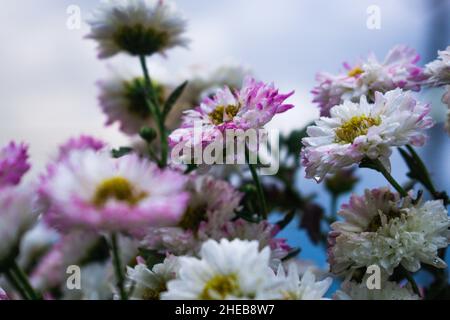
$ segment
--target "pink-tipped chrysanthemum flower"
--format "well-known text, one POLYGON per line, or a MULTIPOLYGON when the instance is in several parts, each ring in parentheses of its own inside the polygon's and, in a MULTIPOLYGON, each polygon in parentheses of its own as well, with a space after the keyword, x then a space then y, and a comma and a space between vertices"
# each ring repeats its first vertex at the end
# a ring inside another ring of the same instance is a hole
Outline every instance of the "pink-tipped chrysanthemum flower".
POLYGON ((43 181, 40 189, 42 197, 49 205, 49 209, 45 216, 46 221, 55 228, 64 230, 77 228, 106 231, 114 231, 131 232, 135 229, 153 226, 170 226, 178 223, 187 206, 188 194, 183 191, 186 179, 179 173, 169 169, 161 170, 155 165, 135 155, 130 155, 117 159, 112 159, 108 153, 89 150, 72 152, 67 159, 54 165, 48 178, 43 181))
POLYGON ((223 231, 224 226, 232 220, 236 216, 235 212, 238 208, 242 195, 231 186, 228 182, 215 179, 214 177, 205 175, 190 175, 185 190, 190 194, 190 198, 188 206, 177 226, 162 228, 151 228, 145 232, 142 244, 147 248, 178 255, 189 254, 197 254, 203 242, 210 238, 218 240, 222 238, 223 231))
POLYGON ((172 147, 180 143, 192 146, 199 144, 204 146, 214 141, 228 129, 235 130, 260 129, 272 119, 277 114, 282 113, 294 107, 293 105, 285 103, 285 100, 292 96, 294 92, 286 94, 280 94, 273 84, 266 84, 258 81, 248 76, 244 81, 242 89, 234 91, 227 87, 217 91, 215 95, 211 98, 207 98, 195 109, 186 111, 183 119, 182 126, 171 134, 169 138, 172 147), (200 138, 195 141, 194 136, 194 126, 198 126, 202 130, 200 138))
POLYGON ((17 144, 14 142, 12 142, 0 150, 0 187, 10 186, 19 184, 22 177, 30 168, 28 161, 28 147, 23 144, 17 144))
POLYGON ((358 62, 354 66, 344 62, 345 72, 335 75, 323 72, 318 74, 316 78, 319 84, 312 92, 314 96, 314 102, 319 104, 321 116, 328 116, 331 108, 342 103, 347 100, 357 102, 364 95, 370 100, 374 99, 375 92, 379 92, 383 93, 398 88, 417 91, 420 90, 421 84, 427 77, 422 69, 416 64, 421 57, 412 49, 402 45, 398 45, 391 49, 383 61, 379 61, 374 54, 370 54, 367 60, 358 62))
POLYGON ((429 83, 433 86, 441 86, 450 84, 450 45, 444 50, 438 52, 438 58, 426 65, 426 73, 429 77, 429 83))
POLYGON ((75 151, 86 150, 91 150, 98 151, 103 149, 107 144, 103 141, 94 137, 86 135, 81 135, 78 137, 72 138, 67 141, 59 147, 59 152, 57 158, 58 161, 65 159, 69 156, 71 152, 75 151))
POLYGON ((302 162, 306 170, 306 176, 320 182, 329 173, 334 173, 343 168, 359 163, 366 157, 373 160, 379 159, 390 172, 390 163, 391 147, 398 147, 410 144, 416 146, 422 146, 427 138, 423 131, 433 126, 433 121, 429 115, 430 107, 415 100, 409 92, 405 92, 400 89, 396 89, 385 94, 375 93, 375 103, 369 103, 364 95, 358 103, 347 101, 340 105, 332 108, 329 117, 321 117, 315 124, 307 129, 308 137, 303 139, 304 148, 302 152, 302 162))
POLYGON ((450 231, 449 232, 450 221, 447 210, 441 200, 437 201, 417 202, 409 196, 401 200, 399 195, 391 192, 388 187, 379 189, 367 190, 363 196, 352 195, 349 204, 343 205, 339 215, 345 220, 333 223, 332 230, 329 235, 329 260, 331 271, 337 274, 351 273, 357 269, 374 265, 381 267, 387 274, 391 275, 396 267, 400 265, 412 272, 418 271, 423 263, 439 268, 446 268, 447 264, 438 255, 439 249, 447 247, 449 243, 450 231))

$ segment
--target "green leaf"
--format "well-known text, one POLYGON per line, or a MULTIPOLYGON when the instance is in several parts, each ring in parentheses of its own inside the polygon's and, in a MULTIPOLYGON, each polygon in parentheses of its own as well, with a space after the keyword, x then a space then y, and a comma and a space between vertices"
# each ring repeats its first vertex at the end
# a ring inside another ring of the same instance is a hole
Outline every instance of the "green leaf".
POLYGON ((188 85, 188 81, 186 81, 183 83, 173 91, 167 100, 164 106, 163 115, 163 119, 165 119, 168 115, 172 109, 175 104, 178 100, 184 91, 187 85, 188 85))
POLYGON ((133 149, 129 147, 119 147, 121 148, 112 150, 112 154, 113 158, 117 159, 127 155, 134 151, 133 150, 133 149))

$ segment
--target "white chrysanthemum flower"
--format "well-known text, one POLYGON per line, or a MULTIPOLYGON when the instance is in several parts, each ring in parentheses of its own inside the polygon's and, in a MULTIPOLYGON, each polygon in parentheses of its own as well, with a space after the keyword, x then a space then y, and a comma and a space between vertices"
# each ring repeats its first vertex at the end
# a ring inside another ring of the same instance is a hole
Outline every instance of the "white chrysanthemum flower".
POLYGON ((329 253, 329 260, 332 272, 340 274, 371 265, 378 265, 389 274, 393 273, 394 269, 400 265, 412 272, 418 271, 423 263, 432 265, 438 268, 444 268, 448 266, 438 255, 438 250, 448 246, 450 234, 450 219, 442 201, 428 201, 424 203, 415 203, 408 197, 401 200, 398 194, 391 193, 388 187, 383 189, 366 190, 365 195, 360 197, 355 195, 352 196, 349 204, 343 205, 339 214, 345 221, 333 223, 329 239, 330 244, 329 253))
POLYGON ((224 239, 219 243, 210 239, 203 245, 200 254, 200 259, 188 257, 180 257, 180 269, 178 279, 168 282, 168 291, 162 294, 162 300, 205 300, 268 299, 279 298, 278 290, 283 282, 274 277, 269 265, 270 251, 268 247, 259 252, 259 244, 255 241, 251 242, 238 240, 230 241, 224 239))
POLYGON ((151 271, 145 264, 138 264, 133 268, 127 267, 127 276, 130 282, 127 284, 128 288, 132 293, 129 298, 132 300, 159 300, 161 294, 167 290, 167 285, 168 281, 175 279, 178 273, 179 267, 178 257, 172 256, 168 256, 163 263, 155 265, 151 271))
POLYGON ((288 266, 288 273, 285 272, 284 268, 280 263, 276 277, 283 281, 283 286, 281 289, 281 294, 284 300, 322 300, 332 284, 333 278, 329 277, 321 281, 316 281, 316 277, 312 269, 309 269, 300 277, 299 271, 296 264, 293 263, 288 266))
POLYGON ((36 208, 31 188, 27 186, 20 186, 16 187, 5 187, 1 189, 0 196, 0 267, 4 266, 8 261, 17 255, 22 236, 31 228, 36 221, 39 214, 38 210, 36 208))
POLYGON ((87 37, 98 41, 99 45, 99 58, 107 58, 113 56, 118 53, 123 51, 133 55, 143 55, 147 56, 157 53, 164 54, 167 50, 177 46, 187 46, 188 40, 183 36, 186 26, 186 22, 176 10, 174 4, 170 2, 162 0, 106 0, 101 8, 96 11, 91 19, 88 21, 91 26, 91 32, 87 37))
POLYGON ((450 45, 443 51, 438 51, 439 58, 435 60, 426 65, 426 73, 430 76, 429 81, 433 86, 439 86, 443 85, 450 84, 450 45))
POLYGON ((302 158, 307 177, 321 181, 327 173, 333 173, 342 168, 358 163, 365 158, 378 159, 383 163, 387 170, 390 170, 390 163, 391 147, 396 147, 411 144, 415 146, 420 146, 424 144, 426 137, 422 130, 430 128, 434 123, 429 115, 430 107, 416 101, 409 92, 405 92, 400 89, 396 89, 385 94, 375 93, 375 104, 369 104, 364 96, 358 104, 348 101, 331 109, 331 117, 322 117, 316 121, 316 126, 310 126, 307 131, 309 137, 303 139, 304 149, 302 153, 302 158))
POLYGON ((364 281, 360 283, 357 283, 353 281, 347 281, 342 284, 341 290, 337 291, 334 296, 334 299, 339 300, 418 300, 421 298, 415 294, 412 290, 409 285, 402 287, 398 284, 394 282, 387 281, 383 282, 380 289, 368 289, 367 285, 364 281))
MULTIPOLYGON (((102 109, 107 118, 106 125, 108 126, 118 122, 121 131, 129 135, 133 135, 139 133, 144 126, 149 126, 153 128, 154 124, 150 110, 146 101, 145 90, 145 84, 144 79, 140 77, 136 77, 132 79, 124 79, 118 76, 99 82, 100 91, 99 100, 102 109)), ((157 83, 153 83, 156 94, 161 104, 165 101, 166 93, 166 87, 157 83)))
POLYGON ((448 109, 447 113, 447 117, 445 125, 446 128, 448 133, 450 134, 450 85, 447 85, 445 89, 446 91, 442 98, 442 102, 447 105, 448 109))

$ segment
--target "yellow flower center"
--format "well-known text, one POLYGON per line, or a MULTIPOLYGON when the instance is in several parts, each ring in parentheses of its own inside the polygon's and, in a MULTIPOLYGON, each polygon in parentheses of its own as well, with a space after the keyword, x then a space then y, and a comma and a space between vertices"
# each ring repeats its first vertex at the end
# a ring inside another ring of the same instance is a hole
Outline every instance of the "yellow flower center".
POLYGON ((202 221, 205 221, 206 217, 206 204, 198 206, 189 206, 183 216, 179 224, 180 227, 186 230, 192 230, 197 231, 202 221))
POLYGON ((338 128, 335 131, 337 139, 337 142, 352 143, 358 136, 366 135, 370 127, 379 125, 381 123, 381 119, 368 117, 363 115, 364 116, 357 116, 353 117, 338 128))
POLYGON ((209 116, 211 120, 215 125, 219 125, 224 123, 225 122, 230 121, 236 116, 239 111, 240 107, 238 106, 233 105, 229 105, 227 106, 220 106, 216 107, 216 109, 209 114, 209 116))
POLYGON ((200 300, 221 300, 226 299, 229 295, 233 295, 237 297, 241 295, 237 277, 235 274, 230 274, 228 275, 217 275, 210 279, 205 285, 203 291, 200 296, 200 300))
POLYGON ((123 202, 127 203, 131 206, 135 206, 137 204, 143 199, 147 197, 147 193, 143 192, 139 192, 135 190, 130 182, 126 179, 122 177, 115 177, 108 179, 104 180, 97 188, 93 197, 92 202, 96 207, 103 207, 107 202, 107 201, 112 199, 123 202))
POLYGON ((160 294, 163 292, 167 291, 167 288, 165 283, 163 282, 155 289, 153 289, 147 288, 143 293, 142 299, 145 300, 160 300, 160 294))
POLYGON ((355 67, 348 72, 348 76, 351 77, 355 77, 363 73, 364 73, 364 71, 361 67, 357 66, 355 67))

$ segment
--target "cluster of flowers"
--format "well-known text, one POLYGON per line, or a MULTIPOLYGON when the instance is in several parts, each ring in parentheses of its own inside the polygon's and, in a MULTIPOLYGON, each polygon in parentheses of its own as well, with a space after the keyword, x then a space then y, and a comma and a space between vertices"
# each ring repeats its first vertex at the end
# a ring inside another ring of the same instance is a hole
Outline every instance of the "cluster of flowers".
MULTIPOLYGON (((146 61, 147 57, 189 44, 184 35, 186 23, 171 3, 161 0, 110 0, 90 20, 92 30, 88 37, 99 42, 99 58, 105 59, 121 52, 139 57, 144 76, 127 79, 119 78, 100 82, 100 104, 107 118, 107 126, 118 122, 121 131, 132 137, 140 136, 140 145, 115 150, 105 142, 89 136, 76 137, 64 143, 35 183, 23 183, 22 178, 29 169, 27 146, 13 142, 0 151, 0 274, 0 299, 135 299, 144 300, 167 299, 265 299, 288 300, 324 299, 332 283, 330 275, 296 258, 286 240, 277 237, 284 223, 270 224, 264 187, 254 166, 249 164, 253 184, 233 183, 229 176, 172 163, 168 157, 168 147, 183 144, 207 146, 226 130, 262 129, 273 117, 294 107, 285 101, 294 93, 281 94, 274 85, 255 80, 246 69, 235 66, 221 67, 207 75, 193 77, 190 82, 177 86, 158 82, 151 78, 146 61), (81 266, 81 286, 75 290, 67 285, 67 273, 70 266, 81 266), (194 139, 194 126, 198 122, 203 130, 200 140, 194 139)), ((353 195, 339 213, 343 220, 332 223, 328 237, 330 270, 333 275, 346 277, 341 289, 335 293, 334 299, 419 299, 422 295, 409 273, 418 271, 423 263, 437 269, 447 268, 441 251, 448 246, 450 221, 446 207, 448 198, 445 192, 437 192, 426 169, 411 146, 422 146, 426 140, 425 130, 433 126, 429 106, 418 102, 408 90, 418 90, 423 86, 450 86, 449 48, 424 69, 417 66, 418 56, 408 47, 395 47, 382 64, 373 57, 350 68, 347 75, 319 74, 320 85, 313 91, 323 116, 307 130, 301 157, 307 177, 319 181, 354 164, 380 171, 396 189, 382 188, 366 191, 364 196, 353 195), (404 189, 391 176, 390 156, 393 147, 399 147, 418 171, 417 180, 427 188, 434 200, 425 201, 419 193, 404 189), (365 269, 375 264, 382 269, 382 290, 370 290, 365 284, 365 269), (411 282, 403 286, 393 280, 394 275, 411 282)), ((442 99, 450 105, 450 90, 442 99)))

